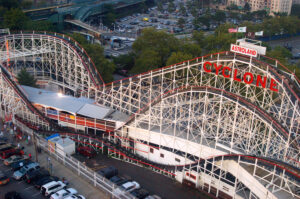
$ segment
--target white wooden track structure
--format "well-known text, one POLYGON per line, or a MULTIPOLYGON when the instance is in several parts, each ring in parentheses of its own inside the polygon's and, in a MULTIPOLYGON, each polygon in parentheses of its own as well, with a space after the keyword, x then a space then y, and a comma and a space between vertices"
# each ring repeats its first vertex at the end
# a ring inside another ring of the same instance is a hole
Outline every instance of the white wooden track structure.
POLYGON ((136 155, 167 167, 173 172, 178 181, 192 183, 195 187, 208 192, 219 198, 300 198, 300 152, 299 148, 300 134, 299 82, 293 74, 284 73, 277 68, 280 63, 276 61, 274 65, 252 58, 229 52, 217 53, 159 69, 107 84, 103 82, 92 61, 78 43, 63 35, 44 33, 21 33, 0 36, 0 63, 1 67, 0 86, 1 112, 24 120, 51 130, 51 122, 31 104, 17 82, 15 77, 23 66, 36 77, 40 83, 57 85, 64 93, 76 96, 84 96, 94 99, 97 103, 121 112, 127 115, 129 119, 124 125, 114 131, 113 141, 121 143, 124 147, 130 147, 136 155), (247 84, 243 81, 235 81, 232 77, 225 77, 220 73, 204 71, 203 64, 208 61, 213 64, 228 66, 233 70, 238 69, 241 75, 247 72, 267 78, 266 88, 257 87, 254 83, 247 84), (276 80, 278 92, 269 89, 270 79, 276 80))

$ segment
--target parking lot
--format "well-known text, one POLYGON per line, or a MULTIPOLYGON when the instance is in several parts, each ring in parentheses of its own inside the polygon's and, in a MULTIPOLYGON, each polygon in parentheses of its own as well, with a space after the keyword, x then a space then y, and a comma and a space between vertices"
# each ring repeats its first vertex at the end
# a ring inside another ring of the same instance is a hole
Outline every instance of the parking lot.
POLYGON ((194 189, 183 185, 167 177, 145 168, 141 167, 125 162, 99 154, 95 157, 91 159, 87 159, 87 158, 79 154, 75 154, 74 157, 83 162, 86 162, 87 166, 94 169, 96 171, 109 166, 112 166, 118 169, 119 176, 131 179, 138 182, 142 187, 150 192, 150 194, 155 194, 165 199, 183 198, 192 199, 197 199, 202 198, 200 199, 210 198, 206 194, 194 189))
POLYGON ((25 182, 21 180, 22 181, 17 181, 12 178, 11 177, 13 175, 13 171, 10 168, 10 167, 4 165, 2 160, 0 163, 0 170, 4 172, 8 177, 10 177, 10 182, 6 185, 0 187, 0 198, 3 199, 6 192, 13 191, 21 191, 22 193, 22 197, 24 197, 24 199, 30 199, 28 198, 36 199, 40 199, 44 198, 38 190, 32 185, 28 184, 25 182))

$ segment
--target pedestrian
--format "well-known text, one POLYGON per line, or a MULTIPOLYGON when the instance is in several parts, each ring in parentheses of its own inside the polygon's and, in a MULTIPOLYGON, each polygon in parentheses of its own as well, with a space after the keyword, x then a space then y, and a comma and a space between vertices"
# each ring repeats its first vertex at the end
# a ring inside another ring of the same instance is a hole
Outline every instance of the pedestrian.
POLYGON ((30 144, 30 135, 28 135, 28 144, 30 144))
POLYGON ((18 143, 17 146, 18 149, 20 149, 20 143, 18 143))
POLYGON ((14 126, 14 130, 16 133, 17 128, 18 127, 14 126))
POLYGON ((3 131, 1 131, 0 136, 1 137, 3 137, 4 136, 3 131))

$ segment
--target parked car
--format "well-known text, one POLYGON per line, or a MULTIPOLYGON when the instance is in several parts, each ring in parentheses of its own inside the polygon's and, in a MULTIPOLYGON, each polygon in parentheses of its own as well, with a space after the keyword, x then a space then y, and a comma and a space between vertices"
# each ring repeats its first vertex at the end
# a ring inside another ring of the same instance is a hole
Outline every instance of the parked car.
POLYGON ((23 159, 25 160, 21 160, 13 163, 9 166, 11 167, 13 171, 16 171, 22 168, 22 167, 27 165, 33 163, 33 162, 27 159, 23 159))
POLYGON ((76 190, 72 188, 67 188, 69 189, 64 189, 60 190, 57 192, 53 194, 52 194, 50 198, 53 199, 63 199, 69 196, 73 196, 71 195, 79 193, 76 191, 78 190, 76 190))
POLYGON ((80 154, 89 158, 95 157, 96 155, 96 151, 89 147, 77 147, 77 153, 81 153, 80 154))
POLYGON ((86 199, 84 196, 75 194, 70 196, 69 196, 64 199, 86 199))
POLYGON ((24 160, 30 158, 26 155, 21 155, 23 156, 18 155, 14 155, 4 160, 4 164, 8 166, 9 165, 10 165, 15 162, 17 162, 21 160, 24 160))
POLYGON ((13 145, 9 144, 3 144, 5 145, 1 145, 0 148, 0 153, 4 151, 5 151, 15 148, 13 145))
POLYGON ((121 177, 117 176, 114 176, 109 179, 109 180, 119 186, 129 181, 128 179, 125 179, 121 177))
POLYGON ((7 192, 5 195, 5 199, 22 199, 21 195, 17 192, 15 191, 10 191, 12 192, 7 192))
POLYGON ((5 151, 1 152, 1 159, 5 160, 6 159, 14 155, 18 155, 20 156, 24 154, 24 151, 23 151, 19 149, 11 148, 13 149, 9 149, 5 151))
POLYGON ((45 197, 50 196, 52 196, 50 195, 60 190, 65 188, 66 186, 67 185, 60 181, 53 181, 51 182, 50 182, 46 184, 41 187, 41 191, 42 195, 47 196, 45 197))
POLYGON ((9 181, 9 177, 7 177, 1 170, 0 172, 0 185, 4 185, 8 183, 9 181))
POLYGON ((131 182, 127 182, 123 184, 118 188, 114 190, 114 195, 118 196, 122 195, 123 192, 130 192, 136 189, 139 189, 140 187, 139 183, 138 183, 135 181, 129 181, 131 182))
POLYGON ((47 177, 42 177, 42 178, 37 180, 33 182, 34 186, 38 189, 41 189, 42 186, 50 182, 55 181, 59 181, 59 178, 55 176, 45 176, 47 177))
POLYGON ((25 181, 28 183, 32 183, 32 182, 47 176, 50 176, 50 174, 47 170, 41 169, 39 170, 34 170, 30 172, 27 172, 26 176, 25 174, 25 181))
POLYGON ((155 195, 151 195, 149 196, 148 196, 144 199, 163 199, 159 196, 155 195))
POLYGON ((97 173, 108 179, 109 179, 114 176, 117 175, 118 175, 118 171, 115 167, 111 166, 104 168, 98 171, 97 173))
POLYGON ((32 163, 22 167, 20 170, 16 171, 15 171, 13 175, 14 179, 19 180, 20 180, 28 173, 26 172, 30 172, 34 170, 39 170, 40 168, 39 164, 34 162, 32 163))
POLYGON ((149 192, 147 190, 143 189, 136 189, 130 192, 133 196, 134 196, 139 199, 143 199, 147 197, 148 195, 149 197, 149 192))

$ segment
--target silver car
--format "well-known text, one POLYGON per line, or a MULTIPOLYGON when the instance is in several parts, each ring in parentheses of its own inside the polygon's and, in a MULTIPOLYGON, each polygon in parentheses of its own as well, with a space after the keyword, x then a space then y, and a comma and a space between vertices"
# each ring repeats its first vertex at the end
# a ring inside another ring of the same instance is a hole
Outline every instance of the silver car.
POLYGON ((21 180, 27 173, 28 172, 34 171, 35 170, 39 170, 40 168, 39 164, 34 162, 34 163, 29 164, 23 167, 19 170, 14 172, 13 174, 13 178, 17 180, 21 180))

